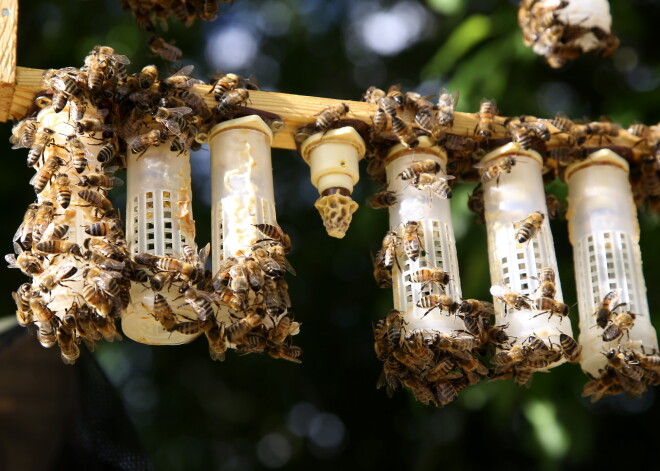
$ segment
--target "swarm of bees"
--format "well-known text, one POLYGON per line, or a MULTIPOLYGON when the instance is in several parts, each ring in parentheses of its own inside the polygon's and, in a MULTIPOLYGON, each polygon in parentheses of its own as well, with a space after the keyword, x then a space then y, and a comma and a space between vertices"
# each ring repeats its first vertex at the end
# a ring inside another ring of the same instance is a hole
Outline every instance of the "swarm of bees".
POLYGON ((151 50, 165 60, 175 62, 181 59, 182 51, 156 34, 156 24, 160 23, 162 30, 167 30, 169 17, 173 16, 187 26, 191 26, 197 18, 206 21, 214 21, 217 17, 219 10, 219 3, 230 3, 234 0, 120 0, 121 7, 125 10, 129 10, 133 14, 140 29, 152 34, 148 41, 149 46, 151 50))
POLYGON ((291 345, 290 336, 298 332, 299 324, 292 319, 287 285, 283 278, 288 265, 285 256, 291 245, 289 237, 274 225, 257 225, 263 236, 239 259, 226 261, 215 277, 205 268, 208 249, 197 254, 192 246, 184 245, 182 254, 170 256, 142 253, 130 256, 121 221, 108 196, 108 191, 124 183, 113 174, 119 168, 125 168, 125 156, 128 151, 139 158, 149 147, 163 145, 180 154, 199 147, 211 125, 232 117, 233 111, 246 103, 245 80, 231 73, 218 79, 212 90, 218 105, 211 110, 191 87, 202 82, 191 77, 191 66, 162 79, 154 66, 144 67, 138 74, 127 74, 128 59, 108 47, 96 46, 86 58, 84 67, 46 71, 43 81, 50 89, 36 98, 34 112, 15 126, 10 140, 14 148, 30 148, 26 163, 37 171, 31 182, 38 200, 29 206, 14 239, 15 254, 6 255, 10 267, 18 268, 33 279, 13 293, 20 325, 35 328, 38 340, 46 347, 59 345, 64 363, 74 363, 79 355, 81 339, 92 349, 97 340, 113 341, 122 339, 115 325, 131 301, 129 288, 136 283, 154 292, 153 316, 166 331, 191 335, 205 333, 212 359, 222 359, 228 347, 245 353, 260 352, 299 363, 300 348, 291 345), (195 318, 184 318, 168 302, 163 290, 175 286, 195 318))
MULTIPOLYGON (((590 19, 590 15, 599 13, 582 11, 585 16, 577 22, 567 21, 571 0, 553 1, 549 2, 545 0, 522 0, 518 12, 518 21, 523 33, 523 41, 526 46, 532 48, 534 52, 545 57, 548 64, 554 68, 560 68, 569 60, 575 59, 588 51, 596 51, 603 56, 611 56, 619 46, 618 38, 606 30, 590 19)), ((609 18, 609 9, 606 1, 593 3, 603 3, 607 9, 605 13, 609 18)))

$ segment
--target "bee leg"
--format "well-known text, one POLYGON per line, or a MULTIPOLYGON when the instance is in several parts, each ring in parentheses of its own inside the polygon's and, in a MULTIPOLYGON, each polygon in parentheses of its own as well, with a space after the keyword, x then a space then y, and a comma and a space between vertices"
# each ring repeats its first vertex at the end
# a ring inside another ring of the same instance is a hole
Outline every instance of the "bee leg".
POLYGON ((423 314, 422 318, 424 317, 434 309, 437 308, 441 307, 438 305, 436 305, 434 306, 429 309, 423 314))

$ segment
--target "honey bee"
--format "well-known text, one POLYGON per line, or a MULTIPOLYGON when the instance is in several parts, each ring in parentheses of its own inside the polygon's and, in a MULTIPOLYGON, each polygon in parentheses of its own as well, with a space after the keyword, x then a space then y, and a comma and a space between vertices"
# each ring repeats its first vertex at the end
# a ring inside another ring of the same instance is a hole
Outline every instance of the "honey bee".
POLYGON ((12 149, 25 148, 31 148, 34 142, 39 129, 39 126, 35 118, 26 118, 14 125, 12 129, 12 135, 10 138, 10 142, 12 145, 12 149))
POLYGON ((392 308, 389 312, 385 319, 385 325, 386 329, 387 337, 389 341, 392 346, 397 346, 400 344, 401 340, 404 322, 401 312, 392 308))
POLYGON ((492 360, 495 365, 505 366, 514 364, 522 362, 526 360, 533 352, 531 348, 525 345, 515 345, 508 350, 502 351, 495 354, 492 360))
POLYGON ((100 211, 101 216, 106 216, 112 214, 114 210, 111 201, 105 196, 98 191, 87 189, 89 190, 82 190, 77 193, 80 198, 88 203, 93 207, 100 211))
POLYGON ((233 73, 229 73, 219 78, 212 87, 209 93, 213 93, 216 101, 220 101, 226 94, 236 89, 239 85, 241 80, 239 76, 233 73))
POLYGON ((386 190, 385 191, 381 191, 371 196, 370 197, 367 202, 368 206, 374 209, 380 209, 389 207, 395 205, 397 202, 397 196, 395 192, 386 190))
POLYGON ((481 99, 479 115, 479 121, 475 129, 477 136, 481 139, 489 139, 493 133, 494 127, 494 118, 498 113, 498 111, 494 100, 481 99))
POLYGON ((78 269, 74 264, 69 263, 59 266, 53 265, 46 271, 40 275, 35 281, 39 283, 40 290, 45 293, 49 292, 56 288, 56 286, 61 284, 62 281, 69 279, 77 273, 78 269))
POLYGON ((600 304, 595 314, 596 316, 596 325, 601 328, 605 329, 613 315, 614 312, 618 307, 626 305, 626 303, 617 304, 620 298, 621 292, 620 290, 613 290, 606 294, 600 304))
POLYGON ((215 108, 215 112, 216 112, 218 116, 223 116, 231 111, 236 107, 245 105, 249 98, 249 91, 243 88, 239 88, 226 93, 215 108))
POLYGON ((463 355, 457 352, 463 352, 470 351, 481 346, 480 340, 474 336, 469 334, 463 334, 459 335, 454 335, 450 337, 451 347, 450 345, 450 350, 452 350, 457 361, 460 357, 464 361, 468 361, 469 355, 463 355))
POLYGON ((477 214, 476 221, 479 224, 485 224, 485 217, 484 213, 485 209, 483 197, 484 191, 483 188, 475 189, 468 199, 468 206, 469 210, 477 214))
POLYGON ((482 162, 474 165, 475 168, 480 169, 484 169, 481 175, 481 182, 486 183, 496 179, 498 185, 499 183, 499 178, 502 173, 509 173, 512 171, 512 167, 516 165, 516 159, 512 156, 503 156, 494 161, 482 162))
POLYGON ((28 205, 28 208, 24 214, 23 219, 13 238, 13 242, 19 242, 23 248, 28 248, 32 240, 32 234, 37 213, 39 209, 39 205, 35 203, 28 205))
POLYGON ((516 310, 525 309, 531 309, 532 307, 530 299, 526 296, 524 296, 512 291, 506 287, 501 285, 492 285, 489 292, 496 298, 510 307, 516 310))
POLYGON ((408 148, 415 148, 419 143, 417 136, 411 127, 404 121, 400 118, 396 116, 392 116, 392 130, 396 135, 402 145, 408 148))
POLYGON ((422 268, 410 274, 410 281, 414 283, 424 283, 423 287, 430 283, 434 283, 441 286, 445 286, 449 283, 450 279, 449 273, 435 268, 422 268))
POLYGON ((426 106, 419 107, 415 115, 415 122, 420 128, 429 133, 437 142, 445 136, 442 127, 436 119, 432 112, 433 106, 429 104, 426 106))
POLYGON ((640 366, 644 368, 656 371, 660 371, 660 355, 656 354, 651 355, 640 355, 637 360, 640 366))
POLYGON ((402 380, 403 384, 407 386, 413 394, 416 399, 426 405, 432 404, 435 405, 436 403, 435 395, 431 389, 420 380, 414 376, 410 376, 402 380))
POLYGON ((614 137, 618 136, 620 128, 618 124, 610 122, 593 122, 586 124, 574 124, 571 129, 571 138, 579 145, 583 145, 589 136, 599 136, 602 140, 602 137, 614 137))
POLYGON ((282 359, 296 363, 301 363, 301 361, 297 358, 302 355, 302 348, 295 346, 291 346, 284 344, 277 345, 267 345, 266 352, 273 358, 282 359))
POLYGON ((276 241, 280 242, 283 248, 285 253, 289 253, 292 245, 290 237, 278 226, 270 224, 255 224, 254 226, 261 232, 268 237, 276 241))
POLYGON ((253 311, 248 313, 245 317, 230 325, 226 330, 226 334, 229 341, 233 343, 238 343, 253 329, 262 324, 263 320, 263 316, 257 311, 253 311))
POLYGON ((420 230, 419 223, 416 221, 408 221, 404 224, 403 245, 405 254, 412 260, 416 261, 419 257, 421 253, 422 242, 419 230, 420 230))
POLYGON ((100 119, 94 118, 82 118, 75 122, 76 133, 79 135, 86 133, 89 133, 91 137, 97 132, 110 131, 112 128, 104 123, 100 119))
POLYGON ((421 190, 427 188, 434 194, 443 199, 448 199, 452 197, 452 191, 447 181, 455 178, 454 176, 446 175, 439 175, 424 173, 420 173, 413 181, 413 186, 421 190))
POLYGON ((492 304, 484 301, 480 301, 475 299, 467 299, 462 301, 459 307, 459 313, 467 317, 480 316, 488 318, 494 314, 494 308, 492 304))
POLYGON ((165 126, 172 134, 178 136, 187 131, 189 124, 184 117, 186 115, 192 112, 192 109, 188 107, 168 108, 159 107, 154 115, 154 119, 165 126))
POLYGON ((640 182, 645 195, 651 198, 660 198, 660 180, 658 177, 658 161, 655 155, 647 155, 642 159, 641 166, 641 177, 640 182))
POLYGON ((428 310, 424 313, 422 317, 426 316, 431 311, 436 308, 448 311, 449 314, 454 313, 459 307, 458 303, 454 301, 454 299, 447 295, 442 295, 430 294, 422 297, 417 301, 416 306, 422 308, 428 308, 428 310))
POLYGON ((622 313, 618 313, 616 316, 604 330, 602 335, 603 341, 607 342, 619 339, 633 327, 636 316, 632 311, 622 313))
POLYGON ((451 356, 447 356, 437 361, 432 367, 424 371, 422 374, 424 380, 429 382, 434 383, 441 380, 442 378, 446 377, 449 372, 455 368, 456 364, 455 360, 451 356))
POLYGON ((538 232, 545 218, 545 215, 539 211, 535 211, 524 219, 515 223, 514 222, 514 227, 519 227, 514 237, 519 244, 522 244, 532 239, 538 232))
POLYGON ((264 249, 260 247, 257 247, 252 249, 252 255, 258 263, 260 267, 264 272, 268 276, 274 279, 279 279, 284 277, 286 270, 270 256, 268 252, 264 249))
POLYGON ((30 306, 31 288, 31 283, 23 283, 16 292, 12 292, 11 294, 17 306, 16 315, 19 325, 26 327, 32 323, 33 321, 32 311, 30 306))
MULTIPOLYGON (((117 146, 115 142, 111 141, 103 144, 97 155, 97 159, 99 163, 104 164, 112 160, 117 154, 117 146)), ((122 161, 125 159, 122 157, 122 161)), ((124 164, 125 167, 125 161, 124 164)))
POLYGON ((287 307, 280 295, 280 293, 275 280, 268 278, 264 282, 263 291, 264 301, 267 313, 272 317, 275 317, 283 313, 287 307))
POLYGON ((71 159, 73 163, 74 168, 78 173, 82 173, 87 167, 87 160, 91 155, 89 151, 80 139, 74 134, 67 137, 67 142, 69 146, 69 150, 71 154, 71 159))
POLYGON ((510 338, 505 329, 508 327, 508 324, 505 325, 495 326, 488 328, 484 335, 485 341, 499 346, 508 342, 509 342, 510 338))
POLYGON ((181 50, 173 45, 167 42, 163 39, 153 34, 148 40, 148 44, 151 51, 159 56, 163 59, 170 62, 176 62, 180 60, 183 54, 181 50))
POLYGON ((36 194, 40 194, 49 182, 55 173, 55 172, 60 166, 64 165, 64 161, 60 158, 58 156, 52 155, 37 172, 30 181, 30 183, 34 188, 36 194))
POLYGON ((444 406, 452 402, 458 397, 458 393, 454 386, 450 382, 446 381, 439 381, 435 386, 435 390, 437 399, 440 405, 444 406))
POLYGON ((212 360, 217 361, 217 360, 224 361, 227 346, 225 340, 225 330, 224 325, 219 325, 215 324, 205 332, 209 346, 209 353, 212 360))
POLYGON ((174 73, 172 75, 161 80, 159 84, 159 89, 160 93, 181 91, 186 94, 194 85, 203 83, 200 80, 194 79, 191 75, 194 69, 194 65, 188 65, 181 68, 174 73))
POLYGON ((110 189, 123 184, 123 182, 121 179, 101 173, 89 173, 81 176, 78 184, 83 187, 94 186, 105 189, 110 189))
POLYGON ((94 327, 103 337, 105 341, 109 342, 113 342, 116 340, 120 341, 124 340, 117 330, 114 318, 110 318, 106 316, 104 316, 98 312, 92 312, 91 317, 94 327))
POLYGON ((57 340, 60 348, 62 361, 66 364, 74 364, 80 354, 79 346, 75 342, 75 333, 70 329, 59 327, 57 334, 57 340))
POLYGON ((140 156, 144 154, 150 146, 158 147, 166 138, 160 130, 155 129, 137 136, 135 136, 128 140, 127 145, 128 149, 134 154, 140 154, 140 156))
POLYGON ((143 67, 137 78, 139 86, 143 89, 147 89, 151 87, 158 79, 158 68, 154 65, 148 65, 143 67))
POLYGON ((439 173, 442 169, 440 163, 434 160, 430 159, 425 159, 427 160, 416 161, 412 163, 409 167, 405 168, 402 172, 398 174, 398 178, 405 180, 416 179, 420 174, 425 173, 439 173))
POLYGON ((35 216, 32 235, 32 239, 33 243, 38 243, 41 239, 43 234, 53 219, 55 213, 55 209, 53 203, 49 201, 44 201, 39 207, 35 216))
POLYGON ((107 317, 111 315, 114 308, 114 306, 110 299, 103 289, 102 289, 95 283, 91 284, 85 284, 82 291, 83 297, 88 304, 93 307, 100 316, 107 317))
POLYGON ((272 343, 277 344, 282 344, 290 333, 292 329, 293 322, 290 314, 285 314, 278 320, 273 330, 270 331, 269 335, 269 339, 272 343))
POLYGON ((152 316, 161 324, 164 329, 170 332, 174 330, 177 324, 177 320, 171 308, 164 297, 160 293, 155 293, 154 299, 152 316))
POLYGON ((58 240, 45 240, 37 243, 35 248, 38 252, 49 254, 70 254, 75 255, 82 257, 79 245, 75 243, 70 241, 58 240))
POLYGON ((167 285, 171 286, 175 279, 176 274, 172 272, 161 272, 155 274, 149 278, 150 287, 154 292, 158 292, 163 290, 167 285))
POLYGON ((27 165, 32 168, 39 160, 43 153, 45 148, 49 146, 53 140, 54 131, 51 128, 43 127, 37 130, 32 143, 27 159, 27 165))
POLYGON ((574 363, 579 362, 581 355, 582 347, 570 336, 561 332, 560 337, 560 345, 564 356, 569 362, 574 363))
POLYGON ((379 263, 375 261, 374 266, 373 275, 378 287, 382 289, 388 288, 392 286, 392 275, 391 270, 384 267, 379 263))
POLYGON ((185 335, 195 335, 208 330, 212 327, 215 323, 213 319, 209 319, 205 321, 197 320, 178 323, 174 326, 173 331, 175 331, 185 335))
POLYGON ((233 291, 227 288, 220 291, 216 293, 216 299, 218 303, 227 307, 231 310, 238 312, 243 312, 246 308, 246 301, 244 297, 239 295, 233 291))
POLYGON ((441 126, 446 127, 452 127, 454 119, 454 111, 459 98, 459 93, 457 90, 450 94, 444 87, 440 92, 437 105, 436 105, 438 112, 437 119, 441 126))
POLYGON ((22 272, 28 276, 38 275, 43 272, 42 258, 29 252, 20 251, 17 258, 14 254, 9 254, 5 255, 5 259, 8 263, 8 268, 19 268, 22 272))
POLYGON ((643 369, 630 361, 630 356, 628 352, 623 351, 619 348, 609 350, 605 355, 608 361, 608 367, 614 370, 617 377, 620 382, 623 378, 620 376, 624 376, 633 380, 634 381, 641 381, 644 374, 643 369))
POLYGON ((316 131, 320 132, 329 130, 331 128, 335 125, 350 111, 348 106, 344 103, 333 105, 327 105, 326 109, 316 114, 315 127, 316 131))
POLYGON ((44 300, 41 296, 33 294, 29 300, 29 305, 32 312, 36 319, 40 324, 41 327, 50 327, 53 329, 57 329, 60 322, 59 318, 48 308, 44 300))
POLYGON ((630 125, 628 129, 627 130, 628 133, 636 137, 642 138, 646 138, 649 133, 649 127, 641 123, 633 123, 635 124, 630 125))

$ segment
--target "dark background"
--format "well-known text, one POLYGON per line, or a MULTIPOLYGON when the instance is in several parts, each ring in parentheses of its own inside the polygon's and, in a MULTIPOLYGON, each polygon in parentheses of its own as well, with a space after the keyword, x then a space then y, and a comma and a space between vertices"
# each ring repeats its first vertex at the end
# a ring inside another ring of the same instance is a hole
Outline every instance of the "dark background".
MULTIPOLYGON (((391 293, 377 289, 371 276, 370 253, 375 252, 387 227, 386 214, 366 208, 365 199, 377 186, 364 177, 353 194, 360 206, 345 240, 328 238, 312 203, 317 197, 303 160, 292 151, 273 150, 273 160, 278 220, 294 241, 290 260, 299 276, 288 278, 297 319, 304 324, 294 342, 304 348, 302 366, 265 357, 230 354, 224 364, 210 361, 204 340, 180 347, 150 347, 129 341, 100 345, 94 355, 119 391, 147 452, 159 470, 344 469, 470 469, 479 468, 578 469, 590 466, 656 468, 660 407, 653 389, 636 401, 616 396, 593 405, 579 396, 586 379, 577 365, 564 365, 547 374, 537 374, 529 388, 519 388, 510 382, 483 383, 463 391, 458 401, 441 410, 423 406, 402 392, 390 399, 375 387, 380 368, 372 349, 372 323, 391 309, 391 293)), ((522 44, 516 21, 517 2, 448 0, 409 1, 319 0, 236 0, 217 21, 186 28, 173 19, 164 35, 184 50, 184 63, 195 63, 195 75, 203 79, 220 70, 255 75, 265 90, 356 100, 370 84, 384 88, 394 83, 432 95, 442 86, 461 92, 458 110, 476 112, 481 98, 495 98, 504 115, 530 114, 548 118, 560 110, 573 118, 598 119, 602 114, 626 126, 636 121, 654 125, 660 118, 659 1, 613 1, 614 28, 623 45, 611 59, 587 56, 558 71, 551 69, 522 44), (375 33, 375 44, 364 39, 375 33)), ((95 44, 109 45, 132 60, 131 73, 152 62, 167 70, 146 48, 147 35, 139 31, 129 13, 121 11, 118 1, 30 0, 20 4, 18 66, 38 68, 78 67, 95 44)), ((457 184, 452 203, 464 297, 487 299, 489 283, 484 226, 476 225, 465 204, 474 184, 457 184)), ((12 151, 8 142, 11 124, 0 126, 5 148, 0 183, 4 212, 0 235, 6 253, 11 252, 11 238, 34 194, 28 182, 34 171, 25 167, 26 150, 12 151)), ((651 313, 660 305, 658 260, 659 217, 640 211, 642 253, 651 313)), ((193 154, 194 211, 200 247, 210 241, 208 150, 193 154)), ((552 223, 565 299, 575 302, 571 252, 564 220, 552 223)), ((0 270, 0 281, 6 288, 0 299, 0 311, 9 315, 15 310, 9 293, 27 280, 18 270, 0 270)), ((565 199, 566 187, 555 181, 547 189, 565 199)), ((126 205, 121 190, 113 196, 116 207, 126 205)), ((56 347, 47 353, 59 358, 56 347)))

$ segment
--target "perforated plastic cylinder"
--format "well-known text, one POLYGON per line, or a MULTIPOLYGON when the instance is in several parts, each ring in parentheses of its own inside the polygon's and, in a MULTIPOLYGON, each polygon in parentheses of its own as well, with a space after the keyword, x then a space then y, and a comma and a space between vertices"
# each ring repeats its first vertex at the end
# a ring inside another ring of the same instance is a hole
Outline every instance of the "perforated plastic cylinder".
MULTIPOLYGON (((183 245, 188 245, 196 251, 195 236, 195 225, 192 215, 192 202, 190 157, 188 152, 171 151, 168 145, 149 146, 144 154, 127 153, 127 206, 126 215, 127 225, 126 236, 131 255, 146 253, 177 258, 183 257, 183 245)), ((131 292, 131 303, 122 320, 122 329, 128 337, 138 342, 150 344, 173 345, 189 342, 197 336, 166 331, 153 315, 154 292, 148 287, 134 283, 131 292)), ((197 319, 194 310, 183 301, 179 292, 180 281, 165 286, 160 292, 181 322, 197 319)))
MULTIPOLYGON (((555 300, 562 302, 563 300, 552 236, 547 215, 546 199, 542 177, 542 160, 538 153, 530 150, 523 150, 518 143, 510 143, 486 155, 482 161, 486 165, 496 164, 501 157, 513 157, 516 161, 509 174, 503 171, 498 177, 484 183, 485 218, 487 229, 490 272, 492 284, 534 300, 538 297, 539 278, 543 267, 553 268, 556 278, 556 291, 555 300), (517 224, 536 211, 543 213, 545 217, 537 233, 528 241, 521 244, 516 240, 517 224)), ((497 325, 508 325, 506 330, 509 336, 516 339, 516 344, 521 344, 533 334, 548 343, 559 345, 559 335, 563 333, 572 336, 571 322, 556 315, 541 314, 535 309, 524 309, 515 310, 494 297, 497 325)))
POLYGON ((266 237, 255 225, 260 224, 277 225, 275 209, 270 145, 272 141, 272 132, 259 116, 248 116, 221 123, 213 127, 209 135, 209 144, 211 153, 212 203, 212 251, 213 273, 217 273, 221 261, 226 258, 240 256, 257 241, 266 237))
POLYGON ((658 348, 656 332, 650 322, 639 242, 639 230, 636 211, 628 178, 628 163, 610 150, 604 149, 592 154, 585 160, 569 167, 566 172, 569 190, 569 235, 574 248, 574 261, 580 320, 580 331, 579 342, 583 347, 581 364, 583 371, 597 378, 608 359, 602 354, 619 346, 642 353, 641 346, 648 355, 658 348), (632 311, 636 315, 633 327, 619 339, 611 342, 602 341, 603 329, 596 326, 596 313, 604 297, 612 291, 620 293, 618 303, 626 303, 616 311, 632 311))
POLYGON ((428 189, 418 189, 398 176, 414 162, 429 159, 441 164, 441 174, 446 171, 447 156, 444 150, 439 147, 431 145, 431 141, 425 137, 421 137, 419 146, 413 150, 400 145, 395 146, 389 154, 386 169, 389 190, 394 191, 397 195, 397 203, 389 208, 390 227, 403 239, 405 222, 418 221, 422 252, 416 260, 409 259, 404 250, 397 251, 398 263, 393 264, 392 275, 394 308, 402 313, 407 324, 406 329, 410 331, 442 332, 450 336, 453 331, 465 329, 463 321, 458 317, 436 308, 427 313, 428 308, 421 308, 416 305, 423 296, 431 294, 441 295, 446 294, 459 303, 461 298, 460 280, 449 200, 438 196, 428 189), (410 274, 422 268, 435 268, 449 273, 450 279, 444 291, 435 283, 429 283, 422 289, 421 283, 413 283, 410 279, 410 274))

